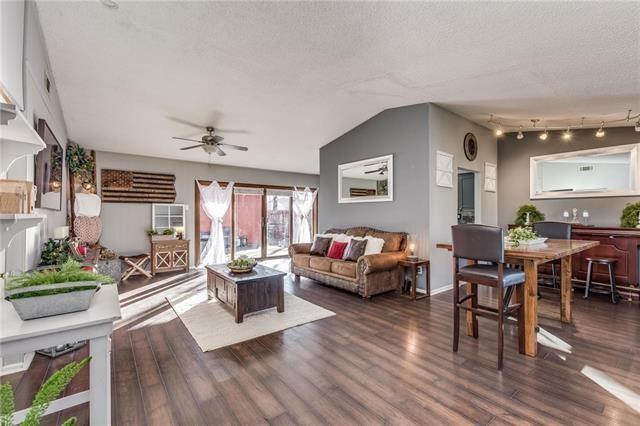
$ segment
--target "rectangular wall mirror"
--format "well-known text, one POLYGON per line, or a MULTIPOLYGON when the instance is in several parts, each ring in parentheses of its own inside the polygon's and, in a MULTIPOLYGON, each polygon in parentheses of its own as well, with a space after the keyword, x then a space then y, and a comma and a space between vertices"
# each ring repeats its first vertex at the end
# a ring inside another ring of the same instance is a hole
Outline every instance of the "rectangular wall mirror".
POLYGON ((530 199, 581 198, 623 196, 640 196, 640 166, 638 153, 640 144, 631 144, 534 157, 530 157, 530 199))
POLYGON ((64 160, 64 150, 45 120, 41 119, 38 122, 38 134, 46 144, 46 148, 39 152, 35 157, 35 184, 37 187, 36 208, 55 210, 61 210, 62 204, 62 192, 64 160))
POLYGON ((387 155, 354 162, 342 164, 338 166, 339 203, 376 202, 393 201, 393 155, 387 155))

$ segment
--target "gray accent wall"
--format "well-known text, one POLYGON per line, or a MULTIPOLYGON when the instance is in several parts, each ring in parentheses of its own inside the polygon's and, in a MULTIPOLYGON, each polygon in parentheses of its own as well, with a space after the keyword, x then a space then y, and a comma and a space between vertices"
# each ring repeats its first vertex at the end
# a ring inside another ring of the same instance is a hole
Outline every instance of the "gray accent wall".
MULTIPOLYGON (((100 173, 102 168, 175 174, 176 178, 175 186, 177 194, 176 203, 186 204, 188 208, 186 233, 189 240, 192 254, 190 261, 191 265, 197 264, 194 258, 195 218, 195 180, 206 180, 233 181, 239 183, 247 183, 305 187, 318 187, 319 180, 317 175, 284 172, 201 163, 122 154, 98 151, 96 155, 98 184, 100 184, 100 173)), ((144 231, 151 228, 151 204, 125 203, 103 203, 100 217, 103 225, 101 244, 121 254, 135 254, 149 251, 149 240, 144 231)), ((319 199, 323 196, 319 193, 319 199)))
MULTIPOLYGON (((320 186, 322 190, 319 208, 319 231, 334 227, 368 226, 384 230, 409 232, 413 236, 420 235, 421 241, 425 241, 428 225, 428 175, 427 171, 428 157, 427 133, 428 125, 428 104, 423 104, 385 110, 356 127, 320 149, 320 186), (338 165, 388 154, 393 154, 393 170, 394 176, 393 201, 383 202, 351 203, 338 204, 338 165)), ((426 244, 416 247, 417 254, 424 255, 426 251, 426 244)))
POLYGON ((498 166, 499 210, 498 221, 501 226, 505 227, 514 221, 517 208, 523 204, 533 204, 545 214, 548 220, 562 220, 562 212, 574 208, 590 211, 590 223, 600 226, 619 226, 619 218, 626 203, 640 201, 640 197, 582 198, 554 200, 529 200, 529 163, 530 157, 610 146, 640 143, 640 133, 635 132, 633 127, 606 129, 606 135, 602 138, 595 138, 595 129, 575 130, 571 141, 562 140, 562 132, 556 131, 550 132, 547 141, 539 140, 539 132, 527 132, 523 140, 516 140, 516 134, 509 133, 498 141, 498 166))
MULTIPOLYGON (((491 131, 437 105, 430 104, 429 113, 429 184, 428 191, 431 208, 429 212, 429 256, 431 263, 431 271, 432 289, 445 288, 452 284, 451 252, 436 248, 436 244, 442 242, 451 242, 451 226, 457 224, 458 184, 457 173, 459 169, 475 172, 476 223, 496 225, 498 202, 501 189, 498 184, 498 193, 484 191, 484 170, 485 162, 497 164, 497 149, 496 138, 491 131), (442 151, 454 155, 454 188, 436 186, 436 151, 442 151), (475 161, 470 161, 464 156, 463 141, 467 132, 472 132, 476 137, 478 144, 478 153, 475 161)), ((498 166, 498 175, 502 172, 498 166)))
POLYGON ((477 212, 478 220, 487 224, 497 224, 497 193, 483 192, 484 162, 497 163, 497 150, 496 141, 491 131, 445 109, 433 104, 422 104, 385 110, 320 149, 320 184, 322 191, 319 214, 320 231, 332 227, 369 226, 386 230, 408 232, 416 245, 416 255, 429 257, 431 261, 431 291, 451 287, 451 253, 435 248, 437 242, 451 242, 451 225, 457 224, 457 168, 477 172, 475 198, 479 200, 477 212), (394 200, 389 202, 338 204, 338 165, 349 162, 393 153, 394 159, 394 200), (438 149, 454 155, 454 188, 436 187, 436 173, 435 160, 438 149), (463 154, 463 140, 466 132, 474 132, 479 144, 478 159, 470 163, 463 154))

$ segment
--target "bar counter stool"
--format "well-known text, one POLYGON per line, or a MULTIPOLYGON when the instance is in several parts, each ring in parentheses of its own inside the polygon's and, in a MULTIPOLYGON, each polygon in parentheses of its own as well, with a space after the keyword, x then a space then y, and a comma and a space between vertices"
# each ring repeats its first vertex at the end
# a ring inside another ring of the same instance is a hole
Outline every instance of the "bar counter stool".
MULTIPOLYGON (((525 276, 524 272, 518 269, 505 267, 504 260, 504 242, 503 229, 499 227, 471 224, 452 226, 452 234, 454 265, 454 283, 453 287, 454 303, 454 325, 453 352, 457 352, 459 339, 460 308, 472 312, 473 326, 473 337, 478 338, 477 315, 497 318, 498 324, 498 369, 501 370, 503 365, 503 352, 504 320, 507 315, 518 314, 519 324, 523 323, 521 303, 509 305, 509 299, 515 287, 518 292, 518 301, 523 301, 525 276), (497 308, 478 304, 478 284, 498 289, 497 308), (467 282, 471 289, 465 297, 460 298, 459 281, 467 282), (459 266, 459 259, 471 260, 476 263, 463 267, 459 266), (471 299, 471 307, 464 302, 471 299), (486 262, 481 265, 476 262, 486 262)), ((518 342, 522 351, 522 339, 518 342)))
POLYGON ((611 292, 612 303, 616 304, 619 296, 616 286, 615 273, 616 259, 606 258, 602 258, 588 257, 584 259, 588 261, 587 278, 585 288, 585 292, 584 299, 588 298, 593 272, 593 265, 595 264, 606 265, 608 269, 611 292))

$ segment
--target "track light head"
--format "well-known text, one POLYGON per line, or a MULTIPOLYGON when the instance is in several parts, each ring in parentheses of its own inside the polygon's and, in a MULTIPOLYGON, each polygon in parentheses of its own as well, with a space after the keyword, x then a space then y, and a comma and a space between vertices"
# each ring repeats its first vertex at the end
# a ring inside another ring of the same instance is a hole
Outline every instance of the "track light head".
POLYGON ((503 135, 504 134, 503 130, 499 127, 495 130, 495 135, 498 136, 498 137, 503 135))
POLYGON ((548 132, 546 126, 544 132, 539 135, 539 138, 544 141, 548 139, 548 132))
POLYGON ((570 140, 572 136, 571 132, 569 127, 568 126, 565 132, 564 132, 562 137, 563 137, 564 140, 570 140))
POLYGON ((596 131, 595 136, 599 138, 601 138, 605 136, 604 125, 604 121, 603 121, 600 128, 596 131))
POLYGON ((640 132, 640 120, 639 118, 635 125, 635 130, 636 132, 640 132))
POLYGON ((519 126, 519 130, 516 137, 518 140, 522 140, 524 137, 524 135, 522 131, 522 126, 519 126))

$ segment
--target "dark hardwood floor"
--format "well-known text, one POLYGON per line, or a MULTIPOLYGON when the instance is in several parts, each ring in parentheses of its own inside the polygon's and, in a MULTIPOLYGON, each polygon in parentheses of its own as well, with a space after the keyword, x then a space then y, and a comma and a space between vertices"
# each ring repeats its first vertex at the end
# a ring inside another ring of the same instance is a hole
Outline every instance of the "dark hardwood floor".
MULTIPOLYGON (((151 280, 132 279, 119 285, 124 316, 113 336, 112 370, 113 422, 121 425, 166 424, 381 424, 385 423, 458 424, 638 424, 640 408, 640 306, 628 303, 612 305, 604 295, 585 300, 575 293, 574 325, 569 326, 559 323, 559 294, 546 292, 540 301, 543 333, 563 350, 543 346, 535 360, 518 354, 515 325, 507 326, 505 341, 505 364, 503 372, 496 371, 496 323, 480 318, 480 340, 462 336, 458 353, 451 352, 452 312, 450 291, 414 303, 393 293, 368 300, 302 278, 299 282, 286 279, 286 291, 336 312, 336 316, 204 354, 164 298, 166 293, 181 287, 194 287, 205 276, 198 273, 159 276, 151 280)), ((18 409, 26 407, 41 382, 60 366, 88 354, 87 347, 53 360, 38 355, 27 372, 3 378, 15 385, 18 409)), ((45 418, 45 424, 56 424, 74 414, 82 425, 88 423, 88 404, 45 418)), ((89 379, 85 370, 72 383, 67 394, 85 389, 89 379)))

